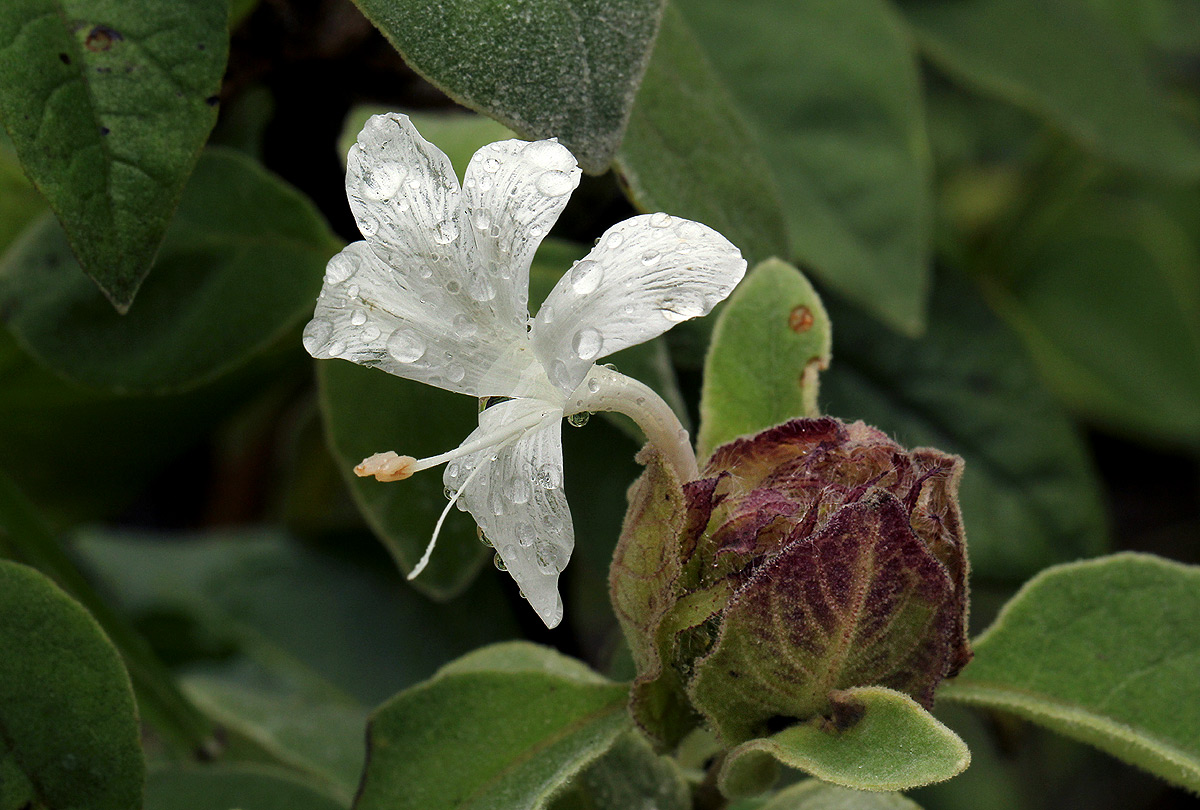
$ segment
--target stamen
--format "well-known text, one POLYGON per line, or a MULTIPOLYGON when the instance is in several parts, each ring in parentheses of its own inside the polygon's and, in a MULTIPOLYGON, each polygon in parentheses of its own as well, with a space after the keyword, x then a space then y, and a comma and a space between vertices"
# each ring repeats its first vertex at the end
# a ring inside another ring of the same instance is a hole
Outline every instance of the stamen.
POLYGON ((407 576, 408 581, 413 580, 425 569, 430 559, 443 524, 451 509, 458 500, 460 496, 478 473, 487 466, 487 462, 482 462, 471 472, 461 486, 454 493, 443 510, 436 524, 431 538, 421 558, 407 576))
POLYGON ((378 481, 385 482, 404 480, 410 477, 416 470, 417 460, 410 456, 402 456, 392 451, 387 451, 382 453, 377 453, 365 459, 354 468, 354 473, 359 477, 367 477, 374 476, 378 481))

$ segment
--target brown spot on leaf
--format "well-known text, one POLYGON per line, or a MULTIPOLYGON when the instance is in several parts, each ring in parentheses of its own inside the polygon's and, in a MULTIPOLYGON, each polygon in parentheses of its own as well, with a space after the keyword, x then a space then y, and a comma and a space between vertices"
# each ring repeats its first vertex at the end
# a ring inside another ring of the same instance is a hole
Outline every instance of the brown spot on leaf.
POLYGON ((71 61, 70 57, 65 53, 59 53, 58 57, 63 64, 70 65, 71 61))
POLYGON ((789 327, 793 332, 800 333, 806 332, 813 326, 815 319, 811 310, 806 306, 797 306, 789 313, 788 323, 789 327))
POLYGON ((123 36, 115 30, 105 25, 96 25, 91 29, 86 38, 84 44, 90 51, 97 52, 106 51, 110 49, 114 43, 118 42, 123 40, 123 36))

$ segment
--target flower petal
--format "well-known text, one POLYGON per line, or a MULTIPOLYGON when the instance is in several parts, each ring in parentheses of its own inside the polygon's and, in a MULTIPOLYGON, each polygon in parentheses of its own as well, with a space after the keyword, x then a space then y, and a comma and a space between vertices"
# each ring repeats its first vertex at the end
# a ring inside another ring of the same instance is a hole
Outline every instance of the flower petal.
POLYGON ((484 146, 475 153, 464 175, 463 199, 469 231, 473 234, 480 268, 497 288, 497 301, 513 303, 515 307, 499 316, 516 319, 524 329, 528 318, 528 280, 531 261, 542 239, 555 223, 580 180, 581 172, 569 150, 554 140, 531 141, 507 140, 484 146))
POLYGON ((746 263, 737 248, 717 232, 696 222, 659 213, 634 217, 609 228, 595 248, 560 280, 541 307, 532 328, 533 348, 554 385, 568 395, 578 386, 597 359, 657 336, 678 323, 705 314, 730 293, 745 273, 746 263))
POLYGON ((341 358, 435 386, 475 396, 522 396, 546 390, 545 376, 523 333, 516 340, 494 329, 489 321, 477 321, 478 312, 466 306, 461 298, 449 295, 386 265, 364 241, 351 244, 330 260, 314 316, 304 331, 303 344, 314 358, 341 358))
POLYGON ((513 399, 488 408, 480 414, 480 427, 467 438, 468 442, 489 434, 503 436, 505 426, 534 415, 536 422, 517 437, 448 464, 443 477, 446 487, 455 492, 474 473, 461 495, 459 505, 471 513, 532 606, 549 628, 560 623, 564 610, 558 590, 559 575, 567 563, 574 546, 573 527, 563 487, 561 436, 562 410, 546 402, 530 399, 513 399))

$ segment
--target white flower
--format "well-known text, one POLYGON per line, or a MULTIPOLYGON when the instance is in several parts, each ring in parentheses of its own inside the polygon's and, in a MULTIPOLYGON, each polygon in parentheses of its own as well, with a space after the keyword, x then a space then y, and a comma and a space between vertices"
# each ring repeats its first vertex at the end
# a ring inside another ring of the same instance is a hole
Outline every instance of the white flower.
MULTIPOLYGON (((609 229, 591 252, 560 280, 532 320, 527 313, 528 280, 531 258, 579 183, 580 172, 571 153, 555 141, 502 141, 483 147, 471 158, 461 190, 448 157, 418 134, 406 115, 392 114, 371 117, 348 154, 346 183, 349 202, 365 240, 353 243, 330 260, 314 316, 304 331, 304 346, 316 358, 340 358, 475 397, 511 397, 481 412, 478 427, 457 450, 421 461, 387 452, 367 459, 355 472, 391 481, 448 461, 443 481, 461 507, 473 516, 540 617, 552 628, 563 617, 557 582, 574 546, 571 518, 563 490, 561 418, 585 410, 620 410, 635 416, 654 442, 656 432, 684 450, 693 471, 695 460, 671 413, 646 386, 595 364, 597 359, 657 336, 679 322, 708 313, 741 279, 746 266, 738 250, 718 233, 702 225, 661 213, 634 217, 609 229)), ((430 549, 409 575, 414 577, 428 559, 430 549)))

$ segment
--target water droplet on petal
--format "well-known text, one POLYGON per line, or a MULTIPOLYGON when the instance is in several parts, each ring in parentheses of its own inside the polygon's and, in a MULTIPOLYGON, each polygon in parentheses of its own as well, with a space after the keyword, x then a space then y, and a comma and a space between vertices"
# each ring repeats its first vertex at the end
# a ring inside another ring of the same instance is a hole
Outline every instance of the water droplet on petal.
POLYGON ((599 381, 594 379, 589 379, 587 385, 588 389, 590 393, 595 394, 599 392, 601 386, 599 381))
POLYGON ((471 280, 467 290, 469 296, 474 300, 480 302, 486 302, 492 300, 496 294, 495 288, 487 278, 483 276, 477 276, 471 280))
POLYGON ((560 569, 560 560, 561 558, 558 547, 547 541, 539 541, 535 547, 535 557, 537 566, 543 575, 551 575, 559 573, 560 569))
POLYGON ((582 360, 590 360, 599 355, 603 346, 604 338, 598 329, 587 327, 578 331, 573 338, 572 347, 576 355, 582 360))
POLYGON ((613 232, 608 237, 606 243, 606 247, 611 248, 617 248, 624 242, 624 238, 622 234, 618 232, 613 232))
POLYGON ((445 288, 451 295, 456 294, 460 291, 461 287, 458 281, 454 280, 450 280, 445 284, 445 288))
POLYGON ((347 280, 357 271, 359 263, 357 259, 343 252, 338 254, 331 258, 327 265, 324 280, 327 285, 338 285, 343 283, 347 280))
POLYGON ((562 388, 573 387, 571 380, 571 376, 570 371, 566 363, 561 359, 556 359, 552 365, 551 374, 554 383, 562 388))
POLYGON ((375 326, 372 325, 365 328, 362 333, 363 340, 367 342, 372 342, 378 339, 382 332, 375 326))
POLYGON ((455 383, 461 382, 465 378, 466 370, 461 364, 453 363, 447 367, 445 373, 446 377, 450 382, 455 383))
POLYGON ((582 427, 589 423, 591 414, 585 410, 571 415, 566 418, 566 420, 571 427, 582 427))
POLYGON ((335 358, 342 356, 346 349, 346 347, 344 343, 340 341, 334 341, 326 350, 329 356, 335 358))
POLYGON ((541 237, 544 233, 544 229, 540 225, 534 224, 529 227, 529 233, 532 238, 537 238, 541 237))
POLYGON ((652 249, 642 253, 641 260, 642 264, 646 266, 651 266, 658 262, 660 258, 660 255, 658 251, 652 249))
POLYGON ((562 483, 562 474, 560 468, 552 464, 544 464, 537 471, 536 478, 538 485, 547 490, 557 489, 562 483))
POLYGON ((517 539, 519 545, 526 548, 532 545, 535 539, 535 533, 531 525, 527 523, 518 523, 515 530, 517 539))
POLYGON ((460 468, 458 462, 450 462, 446 469, 446 476, 452 479, 457 479, 460 474, 460 468))
POLYGON ((361 290, 358 284, 351 284, 347 289, 347 293, 348 297, 353 298, 357 298, 361 290))
POLYGON ((316 356, 328 343, 333 331, 332 323, 324 319, 315 318, 308 323, 303 331, 302 342, 304 347, 309 354, 316 356))
POLYGON ((547 171, 538 177, 536 184, 537 189, 543 194, 549 197, 560 197, 573 191, 575 187, 575 182, 569 173, 562 171, 547 171))
POLYGON ((652 215, 649 220, 649 224, 653 227, 658 228, 663 228, 669 226, 673 221, 671 216, 663 212, 659 212, 652 215))
POLYGON ((666 297, 659 304, 659 309, 662 315, 669 321, 676 323, 700 316, 704 311, 704 302, 702 297, 695 293, 681 292, 666 297))
POLYGON ((571 172, 575 167, 575 159, 566 148, 555 142, 546 140, 530 142, 522 151, 522 155, 530 162, 545 169, 563 172, 571 172))
POLYGON ((434 239, 437 244, 444 245, 451 243, 459 236, 459 230, 457 225, 452 219, 447 219, 438 224, 434 239))
POLYGON ((363 236, 369 238, 376 234, 379 229, 379 221, 373 216, 364 213, 357 218, 359 229, 363 236))
POLYGON ((482 544, 487 547, 493 547, 493 544, 491 540, 485 533, 482 528, 477 526, 477 537, 482 544))
POLYGON ((579 295, 584 295, 592 293, 599 287, 604 275, 604 270, 602 265, 595 261, 585 259, 576 264, 570 273, 570 282, 575 293, 579 295))
POLYGON ((500 167, 500 161, 493 157, 489 157, 483 162, 483 167, 486 172, 493 173, 497 172, 500 167))
POLYGON ((350 321, 353 326, 361 326, 365 324, 367 320, 367 315, 362 309, 356 309, 351 316, 350 321))
POLYGON ((497 570, 502 571, 507 571, 507 567, 503 559, 498 552, 493 559, 494 564, 497 570))
POLYGON ((388 339, 386 345, 388 353, 397 361, 401 363, 412 363, 418 360, 424 355, 426 348, 424 340, 414 331, 404 326, 394 331, 388 339))
POLYGON ((362 171, 361 192, 365 198, 378 201, 391 198, 397 193, 403 180, 407 174, 407 168, 401 164, 395 163, 383 163, 364 167, 362 171))
POLYGON ((474 213, 473 222, 475 228, 481 231, 485 231, 489 228, 490 222, 490 217, 487 211, 481 210, 474 213))
POLYGON ((464 338, 469 338, 475 335, 478 331, 478 327, 471 317, 464 313, 458 313, 452 320, 452 329, 457 336, 464 338))
POLYGON ((480 176, 478 183, 479 192, 487 192, 492 188, 493 184, 492 178, 487 176, 480 176))

